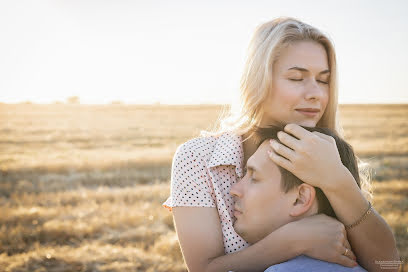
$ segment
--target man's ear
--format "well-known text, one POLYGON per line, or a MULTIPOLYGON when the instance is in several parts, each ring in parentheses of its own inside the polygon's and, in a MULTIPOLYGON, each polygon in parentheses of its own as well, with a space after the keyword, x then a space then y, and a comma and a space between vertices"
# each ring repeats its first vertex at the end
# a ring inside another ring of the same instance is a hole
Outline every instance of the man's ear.
POLYGON ((316 196, 316 192, 314 187, 306 183, 303 183, 296 188, 295 189, 296 199, 292 206, 290 213, 290 216, 296 217, 304 215, 309 212, 309 216, 310 215, 317 213, 317 203, 318 202, 314 201, 316 196), (313 207, 316 206, 316 208, 313 207), (314 209, 313 211, 311 210, 314 209))

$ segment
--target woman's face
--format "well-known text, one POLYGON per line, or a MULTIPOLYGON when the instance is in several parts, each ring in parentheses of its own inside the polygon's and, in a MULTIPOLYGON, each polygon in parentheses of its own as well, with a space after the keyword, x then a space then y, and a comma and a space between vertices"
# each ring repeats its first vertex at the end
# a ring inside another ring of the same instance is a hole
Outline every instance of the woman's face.
POLYGON ((273 64, 272 79, 272 86, 267 98, 263 104, 264 114, 261 124, 263 126, 274 124, 281 124, 294 123, 305 126, 314 127, 323 115, 329 100, 329 78, 330 74, 326 52, 323 46, 317 42, 309 41, 300 41, 290 45, 282 51, 277 61, 273 64))

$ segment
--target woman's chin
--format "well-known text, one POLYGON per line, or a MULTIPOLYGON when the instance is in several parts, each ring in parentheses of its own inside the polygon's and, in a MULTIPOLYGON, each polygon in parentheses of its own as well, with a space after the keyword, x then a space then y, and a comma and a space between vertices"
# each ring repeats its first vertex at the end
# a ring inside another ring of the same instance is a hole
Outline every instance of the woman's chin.
POLYGON ((285 125, 291 123, 306 127, 316 127, 318 120, 317 120, 310 118, 302 118, 298 116, 294 116, 291 118, 282 118, 280 122, 277 121, 272 119, 268 120, 269 119, 264 120, 261 122, 261 126, 276 125, 285 125))
POLYGON ((316 127, 317 121, 313 120, 292 120, 294 121, 287 122, 287 124, 292 123, 296 124, 300 126, 309 127, 316 127))
POLYGON ((306 120, 304 121, 299 123, 298 125, 308 127, 316 127, 317 122, 316 122, 312 120, 306 120))

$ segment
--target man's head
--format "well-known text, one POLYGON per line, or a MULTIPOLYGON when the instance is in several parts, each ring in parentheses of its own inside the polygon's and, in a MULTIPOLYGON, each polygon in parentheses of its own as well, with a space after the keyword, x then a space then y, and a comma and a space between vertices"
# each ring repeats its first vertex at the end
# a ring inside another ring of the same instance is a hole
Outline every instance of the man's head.
MULTIPOLYGON (((268 150, 271 150, 269 143, 269 139, 274 139, 278 141, 277 132, 283 129, 280 127, 269 127, 267 128, 261 128, 256 131, 260 144, 256 152, 247 160, 247 172, 240 182, 233 185, 230 193, 235 197, 235 210, 234 214, 236 218, 234 225, 236 232, 241 235, 244 239, 250 243, 254 243, 260 240, 273 231, 282 226, 290 222, 319 213, 323 213, 335 218, 335 214, 328 200, 320 188, 314 187, 303 182, 291 173, 275 164, 268 156, 268 150)), ((354 177, 359 187, 359 177, 357 164, 352 147, 330 130, 325 128, 315 128, 303 127, 310 131, 316 131, 331 136, 335 139, 336 143, 342 162, 354 177)))

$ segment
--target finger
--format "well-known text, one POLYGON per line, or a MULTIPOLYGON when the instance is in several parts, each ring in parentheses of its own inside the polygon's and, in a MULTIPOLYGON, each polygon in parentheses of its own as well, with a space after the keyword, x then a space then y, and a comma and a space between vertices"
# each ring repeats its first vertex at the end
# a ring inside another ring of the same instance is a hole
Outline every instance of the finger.
POLYGON ((284 127, 284 131, 285 131, 291 134, 297 138, 300 139, 302 139, 308 135, 312 133, 308 131, 300 126, 296 124, 288 124, 284 127))
POLYGON ((346 256, 342 255, 338 257, 338 259, 334 261, 334 262, 344 266, 350 267, 354 267, 358 265, 356 261, 353 260, 346 256))
POLYGON ((287 159, 279 155, 273 151, 269 150, 268 149, 268 154, 271 159, 278 165, 286 169, 287 170, 292 172, 293 170, 293 166, 291 162, 287 159))
POLYGON ((355 261, 356 261, 356 257, 354 253, 351 249, 351 247, 348 240, 346 239, 344 244, 345 248, 348 248, 349 249, 347 254, 347 258, 348 257, 354 260, 355 261))
POLYGON ((291 161, 292 161, 295 155, 295 153, 293 150, 282 144, 277 142, 276 140, 271 139, 270 142, 270 144, 274 151, 281 156, 291 161))
POLYGON ((279 140, 285 145, 293 150, 298 150, 300 145, 301 145, 300 140, 299 140, 291 135, 283 131, 279 131, 277 134, 279 140))
POLYGON ((326 134, 315 131, 313 132, 312 133, 325 140, 331 143, 335 140, 334 139, 332 136, 326 135, 326 134))

